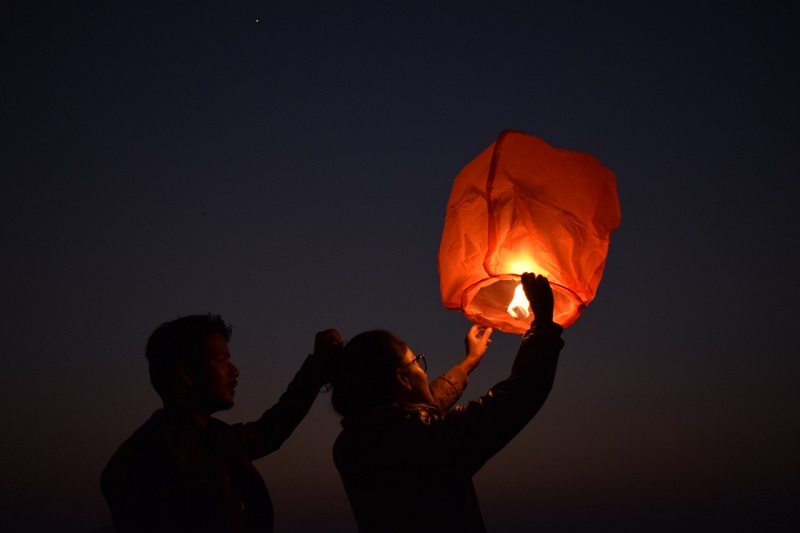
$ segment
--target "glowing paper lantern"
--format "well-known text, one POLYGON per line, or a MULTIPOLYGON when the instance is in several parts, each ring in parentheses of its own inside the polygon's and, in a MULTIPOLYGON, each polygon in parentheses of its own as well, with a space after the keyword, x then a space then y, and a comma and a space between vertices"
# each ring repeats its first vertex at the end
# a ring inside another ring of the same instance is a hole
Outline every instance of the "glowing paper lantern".
POLYGON ((512 333, 524 333, 530 325, 530 309, 519 282, 521 274, 527 271, 547 276, 554 291, 555 302, 554 321, 566 327, 574 323, 584 309, 593 299, 602 276, 608 249, 610 233, 618 227, 621 217, 614 174, 591 155, 552 147, 542 140, 519 132, 507 130, 501 133, 495 142, 462 170, 455 180, 448 203, 444 228, 438 257, 442 298, 446 308, 461 311, 473 322, 512 333))

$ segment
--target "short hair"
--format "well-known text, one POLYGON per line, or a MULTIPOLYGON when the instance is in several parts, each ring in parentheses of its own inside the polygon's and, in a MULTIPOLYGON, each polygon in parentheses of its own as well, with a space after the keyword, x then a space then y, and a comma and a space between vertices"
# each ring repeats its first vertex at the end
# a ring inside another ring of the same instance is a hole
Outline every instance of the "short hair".
POLYGON ((332 374, 332 403, 335 410, 342 416, 348 416, 366 411, 374 407, 391 403, 391 383, 399 363, 408 349, 407 344, 396 336, 386 330, 372 330, 360 334, 349 341, 336 357, 332 374))
POLYGON ((219 315, 206 314, 185 316, 162 324, 149 337, 146 348, 146 355, 149 365, 150 382, 163 401, 173 398, 179 378, 177 368, 178 364, 188 364, 199 361, 202 355, 207 338, 214 333, 222 335, 226 342, 230 340, 232 333, 232 327, 226 324, 219 315))

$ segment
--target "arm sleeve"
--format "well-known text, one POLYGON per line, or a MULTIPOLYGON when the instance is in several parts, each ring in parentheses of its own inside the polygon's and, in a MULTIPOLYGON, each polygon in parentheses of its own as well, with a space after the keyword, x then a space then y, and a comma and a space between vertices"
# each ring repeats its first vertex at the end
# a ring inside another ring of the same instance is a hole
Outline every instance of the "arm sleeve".
POLYGON ((457 406, 446 413, 435 431, 449 453, 456 453, 458 462, 472 471, 476 471, 490 458, 501 449, 528 423, 544 404, 552 388, 559 354, 564 344, 560 337, 561 327, 551 322, 534 324, 524 337, 516 357, 509 377, 493 386, 487 394, 463 406, 457 406))
POLYGON ((456 365, 449 371, 436 379, 429 385, 430 391, 435 401, 441 412, 447 412, 459 399, 468 384, 468 375, 456 365))
POLYGON ((277 450, 306 416, 325 381, 325 371, 322 357, 315 355, 309 355, 276 404, 263 413, 258 421, 233 426, 234 430, 239 432, 247 454, 251 460, 262 457, 277 450))

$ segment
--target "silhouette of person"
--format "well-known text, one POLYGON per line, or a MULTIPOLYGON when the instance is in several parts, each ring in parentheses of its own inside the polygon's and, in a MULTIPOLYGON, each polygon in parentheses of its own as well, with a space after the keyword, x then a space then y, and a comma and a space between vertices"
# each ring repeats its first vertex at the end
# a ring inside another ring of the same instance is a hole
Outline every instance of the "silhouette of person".
MULTIPOLYGON (((505 446, 531 419, 543 405, 552 387, 559 354, 564 342, 560 338, 562 328, 553 322, 553 293, 546 278, 527 273, 522 276, 522 284, 534 314, 532 325, 523 338, 509 377, 499 382, 483 397, 446 411, 438 407, 429 389, 422 356, 414 354, 403 341, 385 331, 369 331, 354 337, 336 356, 332 374, 332 404, 342 417, 342 430, 334 445, 333 456, 357 522, 360 532, 486 531, 471 478, 485 462, 505 446)), ((492 329, 487 329, 481 339, 487 343, 492 329)))
POLYGON ((232 330, 218 315, 192 315, 164 323, 149 336, 146 349, 151 382, 164 404, 117 449, 101 475, 101 489, 110 509, 114 525, 118 531, 214 531, 218 532, 273 531, 273 508, 267 487, 252 461, 277 450, 307 414, 322 385, 327 381, 326 373, 332 347, 341 346, 341 339, 335 329, 316 333, 314 353, 308 356, 280 399, 255 422, 230 425, 212 417, 213 413, 233 407, 239 371, 232 362, 228 344, 232 330))

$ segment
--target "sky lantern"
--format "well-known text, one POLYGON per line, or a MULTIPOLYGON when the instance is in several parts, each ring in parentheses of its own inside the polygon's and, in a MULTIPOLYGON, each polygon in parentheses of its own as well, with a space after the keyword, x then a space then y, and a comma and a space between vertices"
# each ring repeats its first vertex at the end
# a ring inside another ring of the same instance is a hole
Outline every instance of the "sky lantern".
POLYGON ((542 139, 507 129, 499 135, 496 141, 466 166, 456 177, 447 206, 445 222, 438 258, 442 299, 446 308, 461 311, 470 321, 511 333, 524 333, 530 325, 530 307, 520 284, 521 273, 528 272, 545 275, 549 279, 555 298, 554 321, 566 328, 574 323, 594 297, 601 279, 607 255, 610 233, 618 227, 621 216, 614 174, 590 154, 551 147, 542 139))

